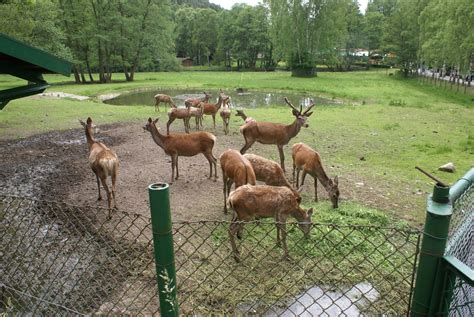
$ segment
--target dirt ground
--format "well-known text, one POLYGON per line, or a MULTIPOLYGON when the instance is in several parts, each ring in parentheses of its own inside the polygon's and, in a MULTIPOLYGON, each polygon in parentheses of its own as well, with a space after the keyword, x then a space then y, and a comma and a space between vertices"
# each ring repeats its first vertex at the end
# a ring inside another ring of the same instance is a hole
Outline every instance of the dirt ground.
MULTIPOLYGON (((25 139, 0 141, 1 158, 0 163, 0 194, 24 196, 56 201, 61 201, 75 205, 89 205, 106 207, 106 200, 97 201, 97 189, 95 176, 87 164, 88 151, 84 131, 78 123, 77 129, 61 132, 54 132, 33 136, 25 139)), ((117 204, 120 210, 149 216, 148 194, 147 185, 157 182, 169 182, 171 175, 171 160, 153 141, 149 132, 143 130, 144 121, 123 124, 103 125, 97 122, 100 130, 96 138, 115 150, 120 160, 120 165, 117 188, 117 204)), ((219 177, 216 182, 207 178, 209 171, 208 162, 202 154, 194 157, 179 157, 180 178, 173 183, 170 188, 172 216, 174 221, 183 220, 189 221, 208 220, 230 220, 230 215, 224 216, 223 211, 222 179, 219 163, 217 168, 219 177)), ((390 185, 371 184, 370 180, 362 179, 356 175, 342 175, 333 169, 329 174, 338 173, 342 200, 355 200, 367 205, 393 212, 414 206, 407 205, 403 206, 395 204, 385 195, 390 185), (365 186, 353 186, 362 181, 365 186)), ((217 130, 207 129, 217 135, 217 143, 214 148, 214 156, 218 158, 221 153, 228 148, 240 149, 243 144, 243 139, 235 126, 230 135, 224 135, 220 125, 217 130)), ((266 156, 273 151, 277 153, 276 146, 254 144, 248 152, 266 156)), ((290 144, 285 149, 287 176, 291 176, 290 144)), ((312 179, 304 189, 308 197, 312 197, 312 179)), ((326 192, 319 185, 320 199, 327 199, 326 192)), ((179 121, 172 126, 172 131, 183 130, 179 121)), ((210 128, 212 122, 208 117, 204 123, 210 128)))

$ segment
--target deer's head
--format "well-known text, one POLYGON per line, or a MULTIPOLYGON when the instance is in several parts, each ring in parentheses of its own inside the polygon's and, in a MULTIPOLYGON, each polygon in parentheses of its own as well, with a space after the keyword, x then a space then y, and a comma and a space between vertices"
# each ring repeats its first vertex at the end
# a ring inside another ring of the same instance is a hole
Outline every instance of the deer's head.
POLYGON ((291 104, 291 103, 286 96, 285 98, 284 97, 285 101, 292 109, 292 114, 296 117, 298 125, 306 128, 309 126, 306 122, 309 116, 311 116, 313 112, 311 111, 310 113, 310 111, 315 105, 313 101, 311 99, 309 107, 303 111, 302 106, 301 104, 299 111, 295 106, 291 104))
POLYGON ((95 124, 93 124, 92 119, 89 117, 88 117, 85 124, 82 120, 78 120, 82 126, 86 129, 91 129, 91 132, 93 128, 97 134, 98 130, 95 124))
POLYGON ((332 204, 333 209, 334 208, 338 208, 339 193, 338 184, 338 176, 335 176, 334 179, 330 179, 329 184, 328 194, 332 204))
POLYGON ((152 132, 154 127, 155 128, 158 130, 160 129, 156 127, 156 123, 158 122, 159 118, 153 120, 150 118, 149 117, 148 121, 144 127, 143 125, 143 128, 145 131, 152 132))
POLYGON ((310 237, 309 236, 312 225, 312 219, 311 219, 313 211, 313 208, 311 208, 306 211, 299 207, 297 208, 301 209, 299 211, 298 224, 300 229, 303 233, 305 237, 306 238, 310 237))
POLYGON ((204 96, 205 95, 204 99, 206 102, 209 101, 210 97, 211 99, 211 94, 206 93, 208 92, 203 91, 204 96))

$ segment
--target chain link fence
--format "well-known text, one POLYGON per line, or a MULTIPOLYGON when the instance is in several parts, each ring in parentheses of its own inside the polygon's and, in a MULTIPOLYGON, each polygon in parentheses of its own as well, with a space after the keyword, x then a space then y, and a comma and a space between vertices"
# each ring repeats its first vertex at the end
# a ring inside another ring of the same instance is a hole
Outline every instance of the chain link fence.
MULTIPOLYGON (((173 223, 173 228, 180 312, 184 315, 232 314, 297 316, 304 315, 404 314, 408 311, 419 242, 419 232, 405 228, 385 228, 366 226, 341 226, 330 224, 315 224, 309 239, 305 239, 294 222, 287 225, 287 240, 292 261, 282 260, 283 250, 276 245, 275 224, 271 221, 250 222, 244 227, 242 240, 238 244, 242 260, 239 264, 233 260, 228 235, 229 222, 202 221, 173 223)), ((107 210, 94 207, 78 207, 61 203, 7 196, 0 196, 0 262, 0 312, 24 315, 78 315, 101 314, 150 315, 159 314, 150 218, 115 210, 112 219, 107 220, 107 210)))
MULTIPOLYGON (((474 233, 474 186, 472 185, 465 191, 453 202, 454 206, 451 218, 447 246, 445 252, 445 256, 453 256, 467 266, 472 270, 474 269, 474 247, 473 243, 474 233)), ((452 285, 446 289, 449 294, 445 294, 444 298, 447 302, 444 307, 448 307, 447 316, 474 316, 474 288, 455 271, 447 267, 451 270, 447 275, 446 285, 452 285)))

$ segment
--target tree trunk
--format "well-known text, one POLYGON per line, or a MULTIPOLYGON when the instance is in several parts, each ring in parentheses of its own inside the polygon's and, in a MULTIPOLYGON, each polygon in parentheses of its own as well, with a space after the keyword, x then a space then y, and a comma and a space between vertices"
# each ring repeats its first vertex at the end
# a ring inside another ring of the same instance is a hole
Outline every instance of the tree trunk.
POLYGON ((73 72, 75 80, 76 85, 81 83, 81 80, 78 69, 76 65, 74 65, 73 68, 73 72))

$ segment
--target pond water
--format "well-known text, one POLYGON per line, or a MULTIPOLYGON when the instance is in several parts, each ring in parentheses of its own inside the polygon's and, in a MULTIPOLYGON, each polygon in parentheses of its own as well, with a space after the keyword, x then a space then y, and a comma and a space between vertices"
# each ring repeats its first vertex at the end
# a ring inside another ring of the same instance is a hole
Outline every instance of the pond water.
MULTIPOLYGON (((284 99, 285 95, 295 106, 301 105, 308 106, 311 99, 318 105, 342 105, 340 101, 315 97, 314 95, 302 93, 270 93, 251 91, 238 92, 234 90, 228 90, 223 92, 231 98, 233 107, 242 108, 251 108, 274 105, 285 105, 284 99)), ((172 96, 177 106, 184 106, 184 100, 190 98, 200 98, 204 96, 202 90, 184 89, 162 89, 158 90, 152 90, 136 92, 121 95, 115 98, 104 101, 105 103, 115 105, 154 105, 154 95, 159 93, 172 96)), ((215 90, 210 90, 212 96, 210 102, 216 102, 219 91, 215 90)))

